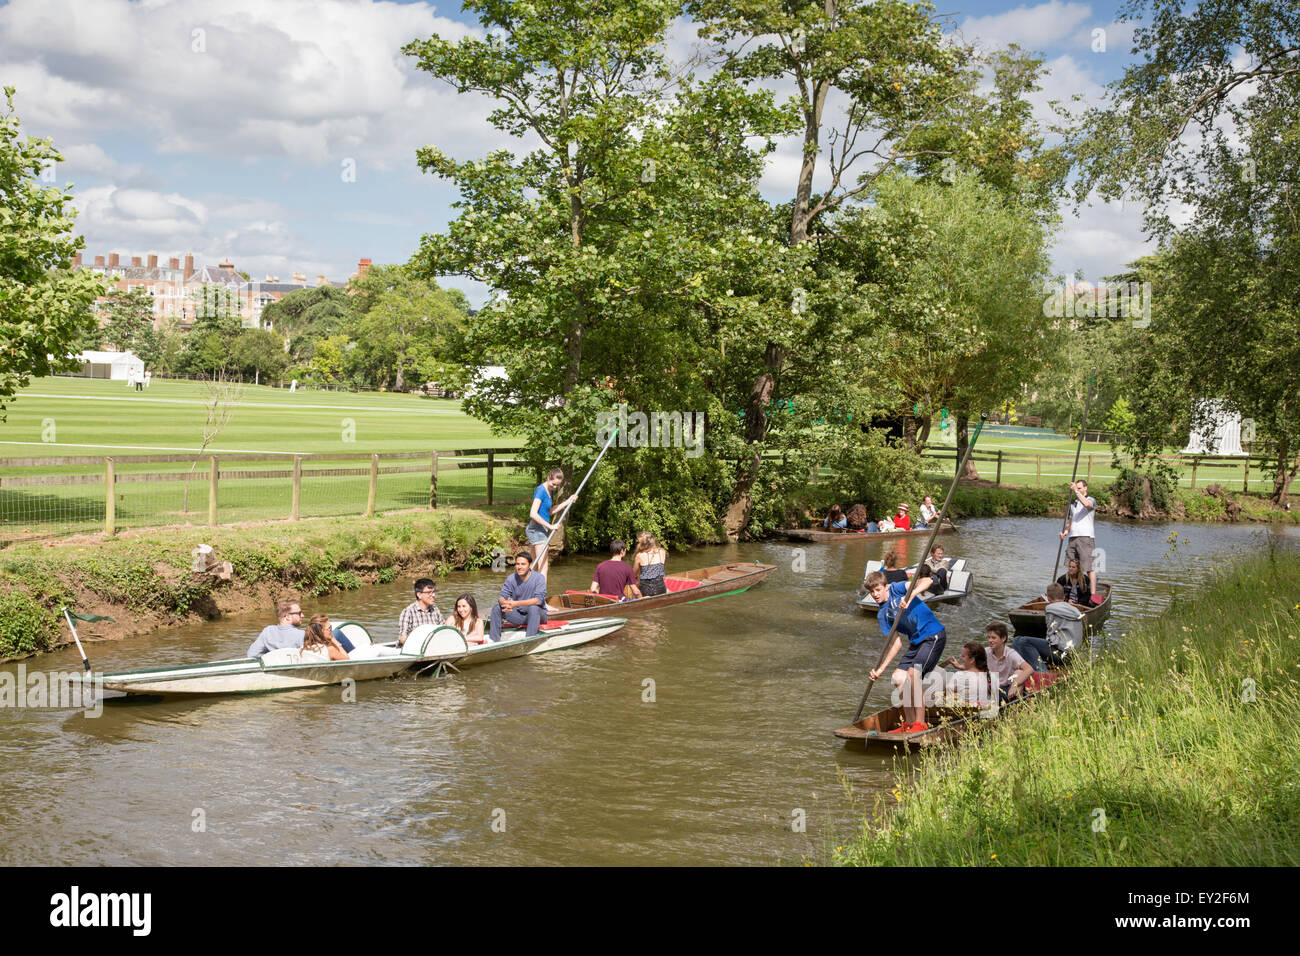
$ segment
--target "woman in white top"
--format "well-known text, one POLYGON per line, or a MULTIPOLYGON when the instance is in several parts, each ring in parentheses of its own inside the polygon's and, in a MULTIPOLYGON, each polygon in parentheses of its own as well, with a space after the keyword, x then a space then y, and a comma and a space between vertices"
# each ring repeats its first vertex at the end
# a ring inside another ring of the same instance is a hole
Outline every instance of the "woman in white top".
POLYGON ((999 698, 1002 703, 1018 696, 1025 681, 1032 672, 1031 666, 1013 649, 1007 645, 1007 626, 1000 622, 993 622, 986 627, 986 637, 989 643, 987 661, 989 672, 994 675, 999 688, 999 698))
POLYGON ((920 510, 922 525, 929 526, 933 524, 938 514, 937 510, 933 504, 932 497, 928 495, 924 497, 920 510))
POLYGON ((949 683, 949 692, 957 698, 959 704, 972 706, 990 704, 992 695, 986 651, 984 647, 974 642, 969 642, 963 645, 960 656, 952 662, 956 672, 949 683))
POLYGON ((312 617, 305 629, 301 657, 302 662, 325 662, 343 660, 348 660, 349 656, 332 634, 332 629, 328 616, 319 614, 312 617))
POLYGON ((479 645, 487 642, 483 620, 479 615, 475 598, 466 592, 457 598, 451 618, 450 623, 461 631, 468 645, 479 645))

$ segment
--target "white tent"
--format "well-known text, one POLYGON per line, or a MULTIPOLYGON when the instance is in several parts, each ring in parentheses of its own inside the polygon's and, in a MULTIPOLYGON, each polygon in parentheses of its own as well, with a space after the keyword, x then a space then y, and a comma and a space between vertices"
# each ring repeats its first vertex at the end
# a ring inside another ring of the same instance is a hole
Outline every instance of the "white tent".
POLYGON ((144 376, 144 363, 140 358, 129 352, 85 351, 73 357, 82 364, 82 370, 80 374, 84 377, 101 379, 126 380, 133 369, 138 378, 144 376))
POLYGON ((1241 446, 1241 416, 1227 410, 1225 403, 1215 400, 1204 400, 1195 404, 1193 410, 1193 427, 1186 447, 1182 450, 1182 454, 1200 454, 1230 456, 1242 456, 1246 454, 1241 446))

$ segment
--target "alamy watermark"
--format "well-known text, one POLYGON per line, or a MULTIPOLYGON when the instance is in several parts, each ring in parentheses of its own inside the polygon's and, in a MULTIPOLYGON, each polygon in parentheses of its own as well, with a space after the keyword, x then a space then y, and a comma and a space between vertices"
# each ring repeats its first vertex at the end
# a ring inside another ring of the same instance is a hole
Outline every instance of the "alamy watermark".
POLYGON ((1135 328, 1144 328, 1150 325, 1152 290, 1150 282, 1105 283, 1058 283, 1046 282, 1043 287, 1043 316, 1050 318, 1130 318, 1135 328))
POLYGON ((597 443, 603 447, 618 429, 616 445, 621 448, 656 447, 661 448, 676 447, 685 448, 687 458, 697 458, 703 453, 704 415, 699 412, 657 411, 648 414, 640 411, 629 412, 627 403, 621 403, 616 411, 597 413, 597 443))
POLYGON ((25 664, 19 663, 15 673, 0 670, 0 708, 27 709, 86 709, 86 717, 100 717, 103 712, 103 674, 97 673, 28 671, 25 664))

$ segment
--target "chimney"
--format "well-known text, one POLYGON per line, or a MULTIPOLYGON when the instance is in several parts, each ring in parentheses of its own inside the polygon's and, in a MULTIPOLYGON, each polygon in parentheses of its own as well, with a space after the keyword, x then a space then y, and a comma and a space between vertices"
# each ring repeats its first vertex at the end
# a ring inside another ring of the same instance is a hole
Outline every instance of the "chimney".
POLYGON ((180 266, 180 259, 177 257, 171 257, 169 260, 169 269, 174 271, 179 270, 180 266))
POLYGON ((358 267, 358 272, 360 276, 364 277, 367 273, 372 264, 372 260, 368 258, 363 258, 359 260, 358 267))
POLYGON ((158 256, 155 254, 150 254, 148 257, 147 264, 149 269, 156 269, 158 264, 158 256))
POLYGON ((139 269, 142 265, 142 258, 139 256, 132 256, 131 259, 131 266, 139 269))
POLYGON ((108 264, 109 268, 119 268, 119 254, 115 253, 110 253, 108 257, 108 264))
POLYGON ((267 274, 264 281, 267 283, 279 283, 279 277, 267 274))
POLYGON ((294 272, 292 275, 292 282, 301 284, 305 284, 306 280, 305 274, 298 272, 294 272))
POLYGON ((318 274, 317 279, 317 286, 320 287, 326 286, 328 282, 326 278, 323 274, 318 274))
POLYGON ((74 255, 72 267, 77 269, 81 268, 82 264, 82 253, 78 253, 74 255))
POLYGON ((101 255, 95 257, 94 263, 95 267, 99 268, 103 268, 105 264, 105 257, 101 255))
POLYGON ((186 254, 184 261, 184 277, 187 278, 194 273, 194 258, 193 254, 186 254))
POLYGON ((233 264, 227 256, 219 265, 219 268, 229 273, 234 273, 234 268, 233 264))

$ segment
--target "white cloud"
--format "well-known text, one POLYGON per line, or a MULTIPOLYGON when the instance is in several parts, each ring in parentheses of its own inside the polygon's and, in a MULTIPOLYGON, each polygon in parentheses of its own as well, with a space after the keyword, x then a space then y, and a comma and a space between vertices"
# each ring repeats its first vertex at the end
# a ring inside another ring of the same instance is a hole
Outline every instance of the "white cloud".
POLYGON ((1013 42, 1030 49, 1040 49, 1057 44, 1071 35, 1091 14, 1091 8, 1088 4, 1063 3, 1058 0, 1031 6, 1022 6, 1006 12, 982 17, 966 17, 958 30, 968 42, 981 41, 984 46, 1004 47, 1013 42))

